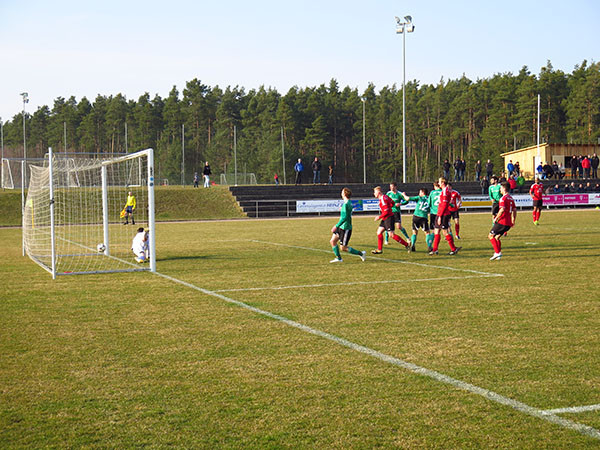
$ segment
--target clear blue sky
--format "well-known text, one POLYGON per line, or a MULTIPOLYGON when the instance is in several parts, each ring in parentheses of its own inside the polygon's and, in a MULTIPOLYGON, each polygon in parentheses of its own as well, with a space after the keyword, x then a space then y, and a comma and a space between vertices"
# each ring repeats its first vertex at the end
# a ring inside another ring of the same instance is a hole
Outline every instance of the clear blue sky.
POLYGON ((238 85, 250 89, 263 85, 275 87, 283 95, 292 86, 316 86, 335 78, 341 87, 348 86, 362 90, 371 82, 378 88, 402 83, 402 36, 395 34, 395 16, 412 15, 416 30, 407 36, 407 80, 417 80, 423 84, 466 76, 474 80, 505 72, 517 73, 524 64, 536 75, 549 59, 555 68, 568 72, 585 60, 600 61, 600 0, 500 1, 463 0, 403 1, 310 0, 295 2, 258 0, 206 1, 201 0, 137 1, 0 0, 0 118, 9 120, 22 109, 20 93, 26 90, 31 98, 26 110, 31 113, 44 103, 51 107, 55 98, 75 95, 78 101, 84 96, 93 101, 96 95, 124 94, 128 99, 136 99, 145 92, 166 96, 174 84, 182 91, 186 81, 196 78, 211 86, 238 85))

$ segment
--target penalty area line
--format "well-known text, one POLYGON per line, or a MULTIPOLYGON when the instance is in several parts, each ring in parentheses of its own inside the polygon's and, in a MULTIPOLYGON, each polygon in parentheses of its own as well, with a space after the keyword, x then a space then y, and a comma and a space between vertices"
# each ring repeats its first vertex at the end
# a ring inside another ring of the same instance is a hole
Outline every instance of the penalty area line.
POLYGON ((451 280, 458 280, 478 278, 485 278, 494 277, 498 275, 493 274, 491 275, 479 275, 430 278, 412 279, 390 280, 364 281, 331 283, 327 283, 304 285, 279 286, 267 287, 238 288, 232 289, 222 289, 211 291, 214 292, 245 292, 250 291, 273 290, 299 289, 306 288, 313 288, 339 286, 373 285, 378 284, 408 283, 411 282, 425 282, 451 280))
MULTIPOLYGON (((494 277, 502 277, 505 275, 498 273, 493 273, 452 267, 435 265, 401 260, 392 259, 380 257, 368 256, 368 258, 383 261, 417 266, 455 271, 472 273, 485 276, 494 277)), ((328 253, 332 252, 329 250, 319 249, 288 244, 278 243, 251 239, 250 242, 292 248, 328 253)))
POLYGON ((550 414, 573 413, 579 413, 593 411, 600 410, 600 404, 594 404, 596 405, 591 405, 575 407, 569 407, 561 408, 546 410, 543 412, 550 414))
POLYGON ((550 412, 536 408, 494 392, 451 377, 434 370, 428 369, 367 347, 318 329, 303 324, 274 313, 261 309, 212 291, 197 286, 191 283, 155 271, 154 274, 172 282, 182 285, 258 314, 280 322, 309 334, 323 338, 347 348, 409 371, 415 374, 430 378, 437 381, 480 396, 499 404, 507 406, 530 416, 538 418, 567 429, 575 431, 592 438, 600 440, 600 430, 580 423, 565 419, 550 412))

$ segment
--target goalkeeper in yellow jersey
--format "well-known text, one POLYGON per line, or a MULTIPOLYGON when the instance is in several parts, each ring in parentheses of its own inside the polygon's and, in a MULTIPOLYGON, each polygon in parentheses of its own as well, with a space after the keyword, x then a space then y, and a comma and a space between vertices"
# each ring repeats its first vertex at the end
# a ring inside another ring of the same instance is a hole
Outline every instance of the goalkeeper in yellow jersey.
POLYGON ((134 195, 129 190, 127 200, 124 210, 125 208, 125 220, 124 225, 127 225, 129 222, 129 217, 131 217, 131 221, 132 225, 135 225, 134 215, 133 214, 136 208, 136 199, 134 195))

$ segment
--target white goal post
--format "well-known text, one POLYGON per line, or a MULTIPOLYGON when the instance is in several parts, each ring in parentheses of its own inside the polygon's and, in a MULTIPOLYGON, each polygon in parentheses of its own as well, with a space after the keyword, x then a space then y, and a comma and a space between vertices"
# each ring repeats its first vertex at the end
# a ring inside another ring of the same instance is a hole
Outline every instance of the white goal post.
POLYGON ((23 239, 25 252, 31 259, 52 274, 53 278, 59 275, 142 271, 156 271, 156 243, 154 197, 154 172, 153 149, 148 149, 118 157, 107 159, 64 157, 49 150, 47 165, 28 165, 29 187, 23 211, 23 239), (132 242, 140 227, 144 229, 146 250, 144 259, 133 253, 132 242), (131 213, 126 213, 126 204, 130 206, 131 213))

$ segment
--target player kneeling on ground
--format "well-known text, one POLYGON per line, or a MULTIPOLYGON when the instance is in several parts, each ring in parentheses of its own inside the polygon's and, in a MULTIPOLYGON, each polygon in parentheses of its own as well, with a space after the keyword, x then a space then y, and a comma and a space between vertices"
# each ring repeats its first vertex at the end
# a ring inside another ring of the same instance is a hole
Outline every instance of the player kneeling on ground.
POLYGON ((332 236, 330 242, 331 246, 336 258, 330 261, 332 263, 342 262, 338 243, 338 241, 342 250, 358 256, 365 262, 365 251, 360 251, 348 246, 349 241, 352 233, 352 204, 350 200, 352 193, 349 188, 344 188, 341 193, 342 198, 344 202, 341 209, 339 222, 332 228, 332 236))
POLYGON ((142 263, 148 261, 148 234, 145 230, 141 227, 137 229, 137 233, 134 237, 132 243, 132 250, 136 258, 135 259, 138 263, 142 263))
POLYGON ((490 260, 498 260, 502 257, 501 248, 501 243, 500 238, 506 234, 515 223, 517 214, 516 207, 514 200, 510 195, 510 184, 506 182, 501 184, 500 190, 502 194, 499 204, 499 210, 494 219, 494 224, 490 232, 488 237, 494 248, 494 253, 490 260))

